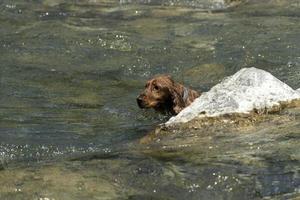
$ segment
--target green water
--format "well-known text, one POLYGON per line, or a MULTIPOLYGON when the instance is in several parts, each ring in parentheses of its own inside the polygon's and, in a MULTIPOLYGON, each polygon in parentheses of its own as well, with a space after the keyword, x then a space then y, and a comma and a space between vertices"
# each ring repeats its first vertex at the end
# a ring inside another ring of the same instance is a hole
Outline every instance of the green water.
POLYGON ((260 128, 243 131, 227 129, 201 131, 174 135, 152 145, 140 145, 138 140, 168 118, 151 111, 139 110, 135 101, 146 80, 159 73, 171 74, 177 81, 183 82, 197 90, 206 91, 225 77, 244 67, 255 67, 267 70, 294 88, 299 88, 300 66, 300 1, 294 0, 251 0, 235 6, 226 6, 214 1, 205 0, 191 1, 124 1, 86 0, 76 1, 58 0, 16 1, 2 0, 0 4, 0 158, 2 166, 0 172, 0 199, 197 199, 223 199, 298 198, 300 189, 300 173, 299 141, 300 127, 299 110, 295 109, 283 114, 290 117, 285 121, 265 123, 260 128))

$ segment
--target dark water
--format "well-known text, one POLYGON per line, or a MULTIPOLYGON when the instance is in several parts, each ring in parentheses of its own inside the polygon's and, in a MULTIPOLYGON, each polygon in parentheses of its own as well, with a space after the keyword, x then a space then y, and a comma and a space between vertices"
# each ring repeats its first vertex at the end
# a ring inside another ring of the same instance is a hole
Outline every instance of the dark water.
POLYGON ((164 122, 167 118, 151 111, 142 111, 137 108, 135 98, 142 88, 146 80, 158 73, 169 73, 177 80, 198 90, 206 91, 225 77, 244 67, 255 67, 267 70, 294 88, 299 88, 300 66, 300 1, 292 0, 243 2, 237 6, 229 6, 219 1, 200 0, 196 1, 127 1, 91 0, 73 1, 59 0, 15 1, 1 0, 0 8, 0 157, 3 168, 0 172, 0 199, 246 199, 273 198, 286 199, 299 197, 300 185, 299 130, 300 126, 299 109, 288 112, 288 123, 279 122, 265 123, 263 131, 254 129, 240 135, 228 130, 207 132, 205 138, 200 132, 197 138, 182 135, 179 139, 170 138, 153 146, 139 145, 138 141, 158 124, 164 122), (169 142, 173 148, 164 151, 169 142), (216 151, 210 151, 214 146, 218 147, 216 151), (194 142, 189 146, 189 137, 194 142))

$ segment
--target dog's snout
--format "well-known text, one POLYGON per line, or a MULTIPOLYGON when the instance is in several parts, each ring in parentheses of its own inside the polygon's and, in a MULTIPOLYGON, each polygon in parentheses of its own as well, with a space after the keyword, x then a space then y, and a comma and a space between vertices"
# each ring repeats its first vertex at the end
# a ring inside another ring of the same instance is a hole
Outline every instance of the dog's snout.
POLYGON ((140 108, 144 108, 144 100, 143 99, 144 95, 142 94, 138 96, 136 100, 137 100, 137 103, 140 108))
POLYGON ((136 100, 137 100, 138 103, 141 103, 143 100, 139 95, 136 100))

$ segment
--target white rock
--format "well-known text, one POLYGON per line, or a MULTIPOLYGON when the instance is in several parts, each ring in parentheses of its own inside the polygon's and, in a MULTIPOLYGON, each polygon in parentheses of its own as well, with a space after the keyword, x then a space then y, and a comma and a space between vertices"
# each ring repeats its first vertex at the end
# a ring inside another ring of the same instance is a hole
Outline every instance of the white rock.
POLYGON ((300 98, 300 88, 296 91, 269 73, 263 70, 255 68, 243 68, 232 76, 228 77, 214 87, 206 93, 204 93, 189 106, 182 110, 178 115, 171 118, 166 124, 167 126, 179 123, 185 123, 197 117, 217 116, 228 113, 248 113, 254 109, 258 109, 269 108, 280 103, 278 101, 287 101, 300 98))

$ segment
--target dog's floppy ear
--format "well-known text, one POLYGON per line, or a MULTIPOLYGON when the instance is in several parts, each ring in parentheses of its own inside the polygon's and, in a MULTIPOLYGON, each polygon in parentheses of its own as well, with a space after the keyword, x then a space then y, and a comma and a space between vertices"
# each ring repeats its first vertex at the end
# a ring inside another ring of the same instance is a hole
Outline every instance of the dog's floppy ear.
POLYGON ((182 97, 181 92, 179 87, 175 85, 173 85, 173 86, 170 90, 171 95, 172 97, 173 105, 173 109, 176 115, 177 114, 185 107, 184 99, 183 101, 182 97))

